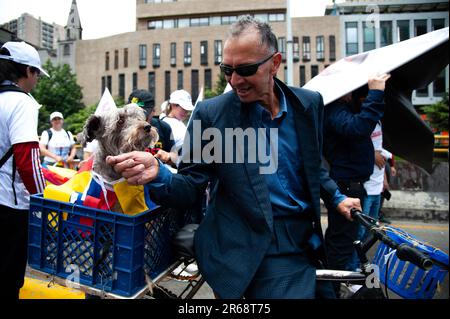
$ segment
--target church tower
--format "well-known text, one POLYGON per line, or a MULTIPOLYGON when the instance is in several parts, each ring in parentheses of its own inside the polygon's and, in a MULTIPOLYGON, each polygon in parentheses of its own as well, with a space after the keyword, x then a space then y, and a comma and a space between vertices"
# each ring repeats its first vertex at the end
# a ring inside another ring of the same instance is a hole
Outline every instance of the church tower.
POLYGON ((67 24, 64 29, 64 35, 62 39, 58 42, 58 64, 68 64, 71 68, 72 72, 76 73, 75 61, 76 57, 76 42, 82 40, 82 29, 77 5, 76 0, 73 0, 71 5, 70 12, 68 17, 67 24))

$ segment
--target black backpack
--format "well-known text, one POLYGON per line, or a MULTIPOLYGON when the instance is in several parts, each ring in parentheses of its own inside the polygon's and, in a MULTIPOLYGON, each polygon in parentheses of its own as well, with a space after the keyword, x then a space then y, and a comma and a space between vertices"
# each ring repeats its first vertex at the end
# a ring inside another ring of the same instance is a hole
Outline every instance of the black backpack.
MULTIPOLYGON (((13 147, 11 146, 8 150, 3 156, 0 160, 0 168, 8 161, 10 157, 13 157, 12 170, 12 187, 14 195, 15 205, 17 205, 18 204, 17 199, 15 188, 14 186, 16 169, 16 164, 13 155, 13 147)), ((0 94, 4 92, 19 92, 29 95, 19 87, 14 85, 8 85, 10 84, 6 85, 0 85, 0 94)))

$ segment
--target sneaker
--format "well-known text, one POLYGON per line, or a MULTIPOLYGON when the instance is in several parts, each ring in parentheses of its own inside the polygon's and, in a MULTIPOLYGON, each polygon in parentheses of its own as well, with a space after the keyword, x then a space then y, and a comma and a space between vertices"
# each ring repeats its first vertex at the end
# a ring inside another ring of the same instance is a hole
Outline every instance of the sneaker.
POLYGON ((391 221, 384 216, 384 214, 381 214, 379 217, 379 222, 381 222, 387 224, 391 224, 391 221))

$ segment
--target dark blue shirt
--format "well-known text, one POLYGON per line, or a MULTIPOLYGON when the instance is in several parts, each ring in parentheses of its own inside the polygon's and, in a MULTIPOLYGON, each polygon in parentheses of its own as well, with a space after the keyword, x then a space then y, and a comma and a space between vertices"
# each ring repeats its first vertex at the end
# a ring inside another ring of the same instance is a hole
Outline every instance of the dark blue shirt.
POLYGON ((358 181, 362 182, 368 180, 373 171, 374 163, 374 150, 371 138, 371 134, 377 124, 381 119, 384 113, 385 105, 383 100, 384 92, 379 90, 370 90, 365 100, 363 101, 360 112, 355 112, 350 106, 339 101, 334 102, 325 107, 324 131, 324 155, 330 166, 330 177, 336 181, 358 181))

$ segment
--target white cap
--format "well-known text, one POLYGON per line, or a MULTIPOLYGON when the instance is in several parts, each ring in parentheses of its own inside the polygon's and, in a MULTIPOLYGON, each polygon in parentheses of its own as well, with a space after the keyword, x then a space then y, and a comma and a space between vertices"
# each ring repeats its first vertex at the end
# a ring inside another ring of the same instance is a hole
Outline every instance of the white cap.
POLYGON ((192 103, 192 99, 190 95, 187 91, 183 90, 178 90, 171 93, 169 101, 170 104, 177 104, 187 111, 191 111, 195 109, 192 103))
POLYGON ((0 59, 10 60, 11 61, 22 64, 37 68, 45 75, 49 78, 49 74, 42 68, 40 58, 38 53, 36 49, 30 45, 22 41, 23 42, 7 42, 1 47, 7 49, 11 55, 0 55, 0 59))
POLYGON ((63 113, 58 112, 55 112, 51 113, 50 117, 50 121, 51 121, 55 118, 59 118, 64 119, 63 115, 61 114, 63 113))

